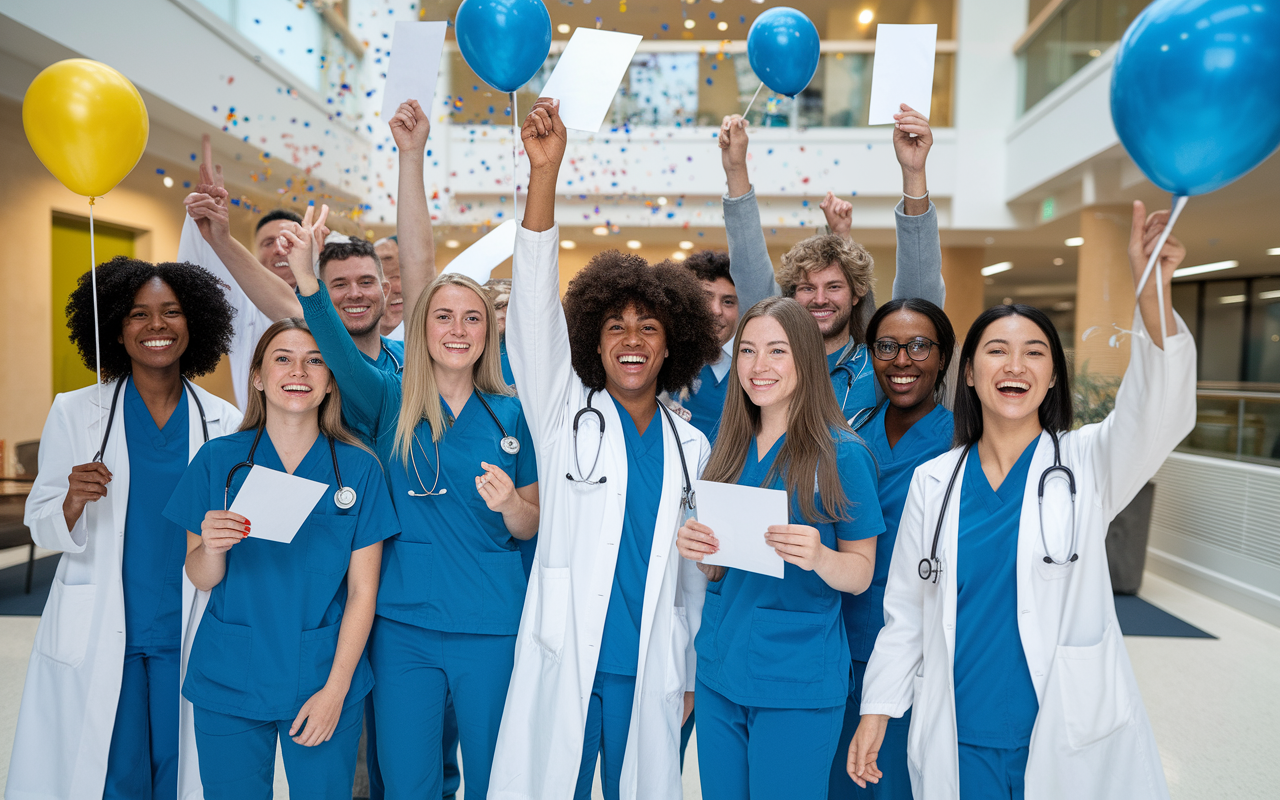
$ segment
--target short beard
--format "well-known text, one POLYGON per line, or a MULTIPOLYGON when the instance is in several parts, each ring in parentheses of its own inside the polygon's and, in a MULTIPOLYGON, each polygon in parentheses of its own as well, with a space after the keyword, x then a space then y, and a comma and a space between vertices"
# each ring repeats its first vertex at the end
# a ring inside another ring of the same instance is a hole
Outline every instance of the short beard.
POLYGON ((344 321, 344 326, 349 334, 354 338, 366 335, 373 331, 378 331, 380 326, 381 320, 383 315, 380 312, 377 316, 372 318, 360 328, 355 328, 344 321))
POLYGON ((824 330, 822 325, 820 325, 820 331, 825 341, 840 338, 847 338, 850 334, 850 323, 853 313, 857 310, 855 305, 842 314, 837 308, 834 316, 825 324, 831 326, 824 330))

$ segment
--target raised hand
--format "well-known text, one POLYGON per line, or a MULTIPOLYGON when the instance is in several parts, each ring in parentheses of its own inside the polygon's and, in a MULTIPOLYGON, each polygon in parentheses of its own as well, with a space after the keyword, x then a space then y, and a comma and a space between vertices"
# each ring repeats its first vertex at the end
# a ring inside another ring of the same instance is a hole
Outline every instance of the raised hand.
POLYGON ((389 123, 392 136, 401 156, 421 156, 426 146, 430 130, 429 118, 417 100, 408 100, 400 105, 389 123))
POLYGON ((199 167, 199 181, 194 192, 183 199, 187 212, 197 224, 202 236, 208 241, 230 237, 229 218, 229 194, 225 188, 221 165, 213 163, 210 137, 206 134, 202 139, 202 151, 203 159, 199 167))
POLYGON ((559 100, 548 98, 539 98, 527 116, 521 130, 521 139, 533 171, 553 170, 558 173, 567 145, 567 131, 558 113, 559 100))
MULTIPOLYGON (((893 139, 895 153, 904 173, 924 173, 928 153, 933 143, 933 136, 927 119, 924 115, 905 104, 900 104, 900 113, 894 114, 895 124, 893 139)), ((910 192, 915 196, 921 192, 910 192)))
POLYGON ((749 139, 747 132, 747 121, 738 114, 723 117, 718 136, 718 145, 720 149, 730 197, 742 196, 751 189, 747 170, 747 154, 749 139))
MULTIPOLYGON (((1171 211, 1164 209, 1147 214, 1143 203, 1139 200, 1134 202, 1130 241, 1128 251, 1136 286, 1142 275, 1161 234, 1168 225, 1171 211)), ((1164 281, 1166 286, 1170 285, 1174 270, 1181 264, 1186 254, 1185 248, 1177 238, 1170 235, 1162 246, 1158 266, 1160 278, 1164 281)))
POLYGON ((251 527, 249 520, 241 515, 233 512, 221 510, 210 510, 202 521, 200 534, 204 549, 213 554, 224 553, 237 543, 248 537, 251 527))
POLYGON ((836 197, 830 190, 820 205, 832 234, 848 239, 851 235, 852 215, 853 206, 851 202, 836 197))
POLYGON ((319 284, 313 269, 313 252, 317 252, 317 238, 322 244, 329 209, 326 203, 321 208, 318 218, 313 221, 315 214, 315 205, 308 206, 301 224, 295 225, 293 231, 286 227, 282 231, 279 238, 281 248, 285 251, 290 268, 295 278, 299 292, 307 297, 319 290, 319 284))
POLYGON ((100 462, 91 462, 73 467, 68 479, 69 488, 63 503, 63 511, 68 529, 73 528, 83 512, 84 507, 91 502, 95 502, 107 495, 107 485, 112 479, 112 473, 100 462))

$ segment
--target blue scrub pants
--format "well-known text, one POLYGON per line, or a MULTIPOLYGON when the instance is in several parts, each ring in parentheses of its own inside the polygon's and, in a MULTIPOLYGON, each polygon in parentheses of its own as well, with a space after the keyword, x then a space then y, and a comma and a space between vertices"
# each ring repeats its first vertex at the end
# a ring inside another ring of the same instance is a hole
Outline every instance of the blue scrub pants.
MULTIPOLYGON (((447 700, 443 728, 442 745, 444 778, 442 800, 454 800, 461 783, 461 777, 458 760, 458 733, 456 716, 451 696, 447 700)), ((369 783, 369 800, 384 800, 385 789, 377 759, 375 712, 372 691, 365 699, 366 766, 369 783)))
POLYGON ((242 718, 195 707, 194 721, 201 778, 205 800, 268 800, 272 799, 277 738, 280 744, 289 786, 289 796, 295 800, 350 800, 363 715, 362 698, 344 707, 331 740, 313 747, 298 745, 288 735, 294 719, 267 721, 242 718))
POLYGON ((680 766, 682 772, 683 770, 686 750, 694 728, 696 713, 696 709, 690 712, 689 718, 685 722, 681 729, 680 754, 680 766))
POLYGON ((180 648, 176 646, 168 648, 126 647, 121 687, 111 739, 103 799, 108 800, 168 800, 176 798, 179 748, 180 648))
POLYGON ((410 625, 378 616, 375 620, 370 642, 370 659, 376 681, 373 692, 376 717, 379 765, 388 800, 436 798, 444 792, 443 737, 448 697, 452 697, 456 713, 458 736, 466 766, 466 795, 482 798, 486 796, 498 731, 514 661, 515 636, 448 633, 410 625))
POLYGON ((773 800, 778 797, 793 800, 822 800, 827 797, 830 767, 841 729, 844 706, 818 709, 784 709, 741 706, 711 689, 699 680, 696 686, 695 704, 699 713, 699 769, 704 800, 773 800))
POLYGON ((960 796, 966 800, 1023 800, 1025 774, 1029 752, 1029 747, 1010 749, 982 747, 960 743, 958 747, 960 796))
POLYGON ((854 660, 852 664, 852 676, 850 697, 845 709, 843 727, 831 768, 829 799, 839 800, 913 800, 907 762, 907 746, 910 717, 909 709, 901 718, 890 718, 877 760, 877 767, 884 774, 877 784, 868 784, 866 789, 859 788, 848 775, 847 767, 849 746, 859 723, 863 681, 867 663, 854 660))
POLYGON ((597 671, 589 702, 585 728, 581 766, 573 800, 590 800, 597 758, 601 765, 601 781, 604 800, 619 800, 621 775, 633 706, 636 677, 597 671))

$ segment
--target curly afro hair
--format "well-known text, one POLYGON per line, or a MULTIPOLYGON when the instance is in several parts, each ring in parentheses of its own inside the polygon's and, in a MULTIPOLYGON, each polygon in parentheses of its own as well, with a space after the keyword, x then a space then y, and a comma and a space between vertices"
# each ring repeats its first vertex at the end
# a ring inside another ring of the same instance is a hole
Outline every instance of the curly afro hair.
POLYGON ((652 315, 664 326, 669 354, 658 373, 656 391, 677 391, 690 385, 704 364, 715 359, 720 350, 713 319, 698 279, 690 270, 669 260, 652 266, 639 256, 609 250, 596 255, 570 283, 563 301, 569 332, 573 367, 585 385, 596 390, 605 389, 606 375, 598 349, 604 320, 631 305, 652 315))
MULTIPOLYGON (((126 317, 139 290, 152 279, 159 278, 174 291, 185 315, 189 333, 189 344, 180 358, 181 374, 188 378, 212 372, 230 348, 234 311, 226 299, 223 286, 209 271, 189 263, 151 263, 118 255, 97 268, 97 287, 102 376, 105 382, 131 373, 132 361, 123 344, 118 341, 126 317)), ((90 273, 86 272, 70 295, 66 308, 67 322, 71 340, 79 350, 84 364, 91 370, 95 370, 93 292, 90 273)))
POLYGON ((734 284, 730 271, 730 261, 728 252, 707 249, 693 253, 683 262, 684 266, 695 274, 699 280, 713 282, 721 278, 728 280, 730 284, 734 284))

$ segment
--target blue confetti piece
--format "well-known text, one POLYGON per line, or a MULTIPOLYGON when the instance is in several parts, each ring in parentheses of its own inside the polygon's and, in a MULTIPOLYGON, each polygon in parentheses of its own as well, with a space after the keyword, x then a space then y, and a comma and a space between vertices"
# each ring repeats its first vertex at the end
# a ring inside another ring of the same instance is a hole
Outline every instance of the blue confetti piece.
POLYGON ((194 161, 198 160, 197 154, 195 153, 191 153, 190 156, 190 160, 194 161))

